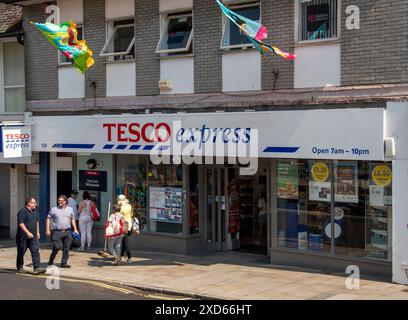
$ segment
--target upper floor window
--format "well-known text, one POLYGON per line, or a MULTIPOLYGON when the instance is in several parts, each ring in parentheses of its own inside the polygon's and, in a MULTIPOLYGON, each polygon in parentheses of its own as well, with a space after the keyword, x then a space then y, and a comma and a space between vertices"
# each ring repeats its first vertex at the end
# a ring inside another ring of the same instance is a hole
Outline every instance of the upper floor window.
POLYGON ((300 2, 299 27, 299 40, 302 41, 317 40, 324 39, 337 38, 338 34, 338 12, 337 8, 338 2, 337 0, 310 0, 300 2))
POLYGON ((193 25, 193 19, 191 11, 186 13, 182 13, 167 15, 165 17, 163 24, 160 40, 156 49, 156 53, 192 53, 193 25))
POLYGON ((24 47, 16 42, 0 42, 0 112, 24 112, 25 108, 25 85, 24 62, 24 47))
MULTIPOLYGON (((59 63, 62 64, 71 64, 71 63, 70 59, 63 54, 61 53, 59 53, 60 57, 59 58, 59 63)), ((78 31, 77 39, 79 40, 83 40, 83 26, 77 25, 77 33, 78 31)))
POLYGON ((127 20, 113 21, 108 22, 108 36, 107 41, 104 46, 100 54, 102 56, 107 56, 109 61, 124 60, 132 60, 135 58, 134 45, 135 41, 134 30, 134 21, 132 18, 127 20))
MULTIPOLYGON (((223 17, 223 32, 221 48, 225 49, 236 48, 249 47, 253 45, 248 38, 234 23, 224 16, 223 17)), ((260 3, 247 3, 249 4, 237 5, 229 8, 238 14, 254 21, 260 22, 260 3)))

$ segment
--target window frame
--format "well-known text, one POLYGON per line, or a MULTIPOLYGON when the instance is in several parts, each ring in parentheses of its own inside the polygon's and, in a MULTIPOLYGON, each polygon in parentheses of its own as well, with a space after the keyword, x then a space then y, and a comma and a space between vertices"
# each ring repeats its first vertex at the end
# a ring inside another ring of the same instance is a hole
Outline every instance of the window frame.
MULTIPOLYGON (((108 48, 115 34, 119 28, 124 28, 131 27, 135 28, 135 23, 130 24, 117 25, 113 27, 114 23, 117 22, 129 20, 134 20, 134 17, 127 17, 129 18, 124 17, 124 18, 117 19, 106 21, 107 29, 106 27, 107 32, 106 33, 106 39, 107 39, 99 55, 99 56, 104 57, 126 56, 130 53, 135 44, 135 33, 133 34, 133 38, 128 47, 126 51, 120 52, 115 52, 107 53, 108 48)), ((134 56, 132 60, 136 59, 135 58, 134 56)))
MULTIPOLYGON (((58 54, 58 65, 61 66, 67 66, 72 65, 72 63, 68 61, 67 62, 62 60, 63 57, 65 57, 60 51, 58 54)), ((83 23, 77 23, 77 29, 80 28, 82 28, 82 39, 84 39, 84 28, 83 23)))
POLYGON ((187 15, 187 11, 181 12, 170 12, 161 14, 161 28, 160 33, 161 33, 159 41, 155 52, 158 54, 179 53, 183 53, 188 54, 193 41, 194 33, 194 18, 193 13, 190 9, 187 15), (176 19, 183 17, 191 17, 193 22, 189 38, 185 47, 177 49, 160 49, 162 42, 169 25, 170 19, 176 19))
POLYGON ((341 38, 341 0, 337 0, 337 33, 336 37, 326 38, 322 39, 308 40, 300 40, 301 24, 301 4, 299 0, 295 0, 295 14, 294 25, 295 23, 294 30, 295 28, 294 37, 294 41, 295 45, 304 45, 323 44, 329 42, 338 42, 341 38))
MULTIPOLYGON (((227 27, 227 23, 229 23, 231 19, 227 18, 223 13, 222 18, 222 35, 220 45, 220 49, 225 51, 233 49, 242 49, 255 48, 253 44, 252 43, 233 45, 224 45, 224 39, 227 27)), ((261 1, 255 1, 253 2, 249 2, 245 3, 237 2, 230 4, 227 7, 232 10, 237 9, 254 7, 259 6, 259 15, 260 17, 258 22, 261 23, 262 19, 262 8, 261 1)))
MULTIPOLYGON (((0 114, 23 114, 25 111, 25 106, 24 104, 24 109, 23 111, 11 112, 6 111, 5 98, 5 93, 6 89, 25 89, 26 87, 25 82, 24 80, 24 85, 6 86, 4 84, 4 53, 3 49, 4 47, 4 43, 18 43, 15 38, 3 38, 1 39, 0 40, 0 114)), ((24 94, 24 102, 26 102, 26 98, 24 94)))

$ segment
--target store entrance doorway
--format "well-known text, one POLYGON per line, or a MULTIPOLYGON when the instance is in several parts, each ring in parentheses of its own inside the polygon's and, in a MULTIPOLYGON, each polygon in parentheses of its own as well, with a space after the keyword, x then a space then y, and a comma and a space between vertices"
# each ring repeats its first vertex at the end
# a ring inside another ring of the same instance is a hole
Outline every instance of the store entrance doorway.
POLYGON ((270 231, 269 225, 270 217, 269 210, 270 206, 269 195, 269 177, 270 171, 267 169, 259 169, 255 175, 245 175, 241 173, 239 168, 229 169, 228 194, 228 211, 229 231, 232 241, 233 249, 238 251, 252 253, 267 255, 268 239, 268 235, 270 231))
POLYGON ((205 205, 206 229, 206 240, 212 250, 217 251, 226 251, 230 250, 267 255, 267 250, 269 241, 270 227, 270 195, 269 185, 270 179, 270 169, 259 169, 257 173, 253 175, 240 174, 241 172, 240 168, 236 166, 221 165, 219 166, 211 166, 205 167, 204 174, 205 189, 204 193, 205 205))
POLYGON ((226 181, 228 181, 227 174, 227 170, 222 166, 215 166, 205 168, 205 196, 204 198, 206 202, 206 237, 207 241, 213 248, 213 250, 220 251, 224 251, 229 250, 226 241, 227 232, 226 225, 226 181))
POLYGON ((71 195, 72 185, 72 171, 57 171, 57 196, 58 198, 60 195, 64 195, 68 197, 72 196, 71 195))

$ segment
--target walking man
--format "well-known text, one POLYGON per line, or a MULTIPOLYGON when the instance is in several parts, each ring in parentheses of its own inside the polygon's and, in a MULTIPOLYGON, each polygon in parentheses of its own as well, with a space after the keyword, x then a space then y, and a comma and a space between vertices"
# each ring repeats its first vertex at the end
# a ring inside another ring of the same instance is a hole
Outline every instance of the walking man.
POLYGON ((63 195, 58 197, 58 207, 53 207, 47 217, 46 226, 46 233, 47 237, 50 237, 53 242, 53 248, 48 265, 53 265, 56 256, 61 248, 63 252, 60 268, 68 268, 72 267, 68 263, 70 246, 72 241, 71 228, 72 227, 75 235, 79 234, 76 226, 74 213, 72 208, 67 205, 68 201, 67 197, 63 195))
POLYGON ((18 223, 16 239, 17 247, 17 260, 16 264, 18 273, 25 273, 24 266, 24 256, 28 248, 31 253, 34 272, 37 275, 45 272, 45 269, 40 268, 40 264, 39 241, 40 237, 39 224, 39 215, 36 209, 37 204, 35 198, 30 197, 25 200, 25 207, 18 212, 18 223))

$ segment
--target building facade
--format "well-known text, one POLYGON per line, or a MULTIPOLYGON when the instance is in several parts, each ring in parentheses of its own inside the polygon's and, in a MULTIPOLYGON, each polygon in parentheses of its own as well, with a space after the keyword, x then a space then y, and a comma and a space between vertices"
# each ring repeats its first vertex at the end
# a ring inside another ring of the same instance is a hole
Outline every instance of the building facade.
POLYGON ((29 194, 36 196, 38 195, 39 180, 37 154, 30 157, 20 158, 8 157, 3 151, 2 131, 10 127, 25 125, 25 87, 24 64, 24 36, 22 28, 22 8, 18 6, 8 5, 0 2, 0 178, 1 182, 0 187, 0 238, 10 239, 15 237, 17 220, 17 213, 20 207, 24 202, 24 198, 29 194))
POLYGON ((400 0, 384 1, 310 0, 222 1, 236 12, 260 22, 268 28, 272 44, 299 55, 295 61, 285 61, 273 55, 259 55, 235 26, 224 18, 214 0, 56 0, 60 21, 71 19, 78 24, 80 33, 94 53, 95 64, 84 76, 72 68, 29 22, 44 22, 47 17, 45 1, 19 1, 23 8, 27 122, 32 123, 34 152, 39 152, 40 200, 43 220, 49 207, 55 205, 57 195, 67 193, 73 187, 92 192, 102 213, 101 221, 95 223, 95 240, 103 244, 103 230, 109 206, 120 193, 129 198, 144 226, 142 235, 131 242, 134 249, 187 253, 239 250, 267 255, 273 264, 297 265, 344 272, 349 265, 358 265, 362 273, 387 275, 396 282, 407 283, 406 269, 408 264, 406 200, 408 165, 407 130, 408 2, 400 0))

